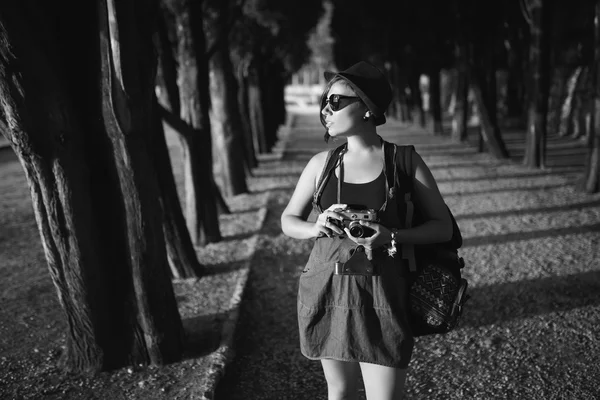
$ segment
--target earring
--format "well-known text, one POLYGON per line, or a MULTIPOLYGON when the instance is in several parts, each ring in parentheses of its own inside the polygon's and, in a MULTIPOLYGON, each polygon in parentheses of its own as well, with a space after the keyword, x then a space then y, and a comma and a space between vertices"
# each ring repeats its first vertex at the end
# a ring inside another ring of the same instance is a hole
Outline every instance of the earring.
POLYGON ((363 117, 363 119, 362 117, 363 121, 368 121, 371 115, 369 111, 367 111, 363 117))

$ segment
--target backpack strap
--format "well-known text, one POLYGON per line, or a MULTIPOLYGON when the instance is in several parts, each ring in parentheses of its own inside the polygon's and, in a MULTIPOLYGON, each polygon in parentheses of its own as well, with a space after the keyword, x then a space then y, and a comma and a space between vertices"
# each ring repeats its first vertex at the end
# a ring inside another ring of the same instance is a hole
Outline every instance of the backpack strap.
MULTIPOLYGON (((400 160, 396 159, 396 167, 400 169, 397 180, 397 185, 403 189, 404 197, 404 202, 406 207, 405 216, 405 227, 409 228, 413 226, 413 222, 415 213, 415 209, 413 199, 413 182, 414 174, 412 164, 412 155, 415 150, 414 146, 410 145, 405 146, 399 146, 400 160)), ((406 243, 402 243, 402 258, 406 260, 409 266, 410 272, 415 272, 417 264, 416 264, 414 244, 406 243)))
POLYGON ((329 151, 320 176, 315 190, 313 196, 313 208, 321 212, 322 212, 320 205, 320 199, 324 188, 332 173, 339 164, 343 155, 347 150, 347 144, 345 143, 336 148, 329 151))
MULTIPOLYGON (((408 189, 405 199, 407 207, 407 226, 414 226, 415 217, 414 194, 410 194, 414 191, 414 186, 415 172, 413 166, 412 158, 415 151, 414 146, 402 146, 403 161, 398 164, 402 166, 402 174, 406 176, 406 184, 408 189), (408 225, 409 221, 409 214, 412 214, 410 220, 411 225, 408 225)), ((457 249, 462 246, 462 236, 456 220, 448 206, 446 204, 446 208, 451 220, 453 233, 449 241, 435 244, 436 250, 440 255, 443 251, 448 254, 447 257, 457 257, 457 249)), ((431 245, 418 245, 416 250, 422 249, 427 253, 431 245)), ((415 245, 410 251, 414 252, 412 256, 414 260, 415 245)))

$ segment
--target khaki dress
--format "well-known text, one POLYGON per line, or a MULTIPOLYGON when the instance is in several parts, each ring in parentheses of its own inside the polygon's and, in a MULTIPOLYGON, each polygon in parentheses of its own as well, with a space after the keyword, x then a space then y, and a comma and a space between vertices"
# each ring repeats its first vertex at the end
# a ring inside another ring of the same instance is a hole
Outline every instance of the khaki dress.
MULTIPOLYGON (((411 358, 414 341, 408 322, 407 311, 408 304, 407 289, 407 268, 401 256, 390 257, 384 248, 374 249, 372 262, 375 272, 372 276, 356 275, 334 275, 335 262, 347 262, 357 245, 348 238, 322 237, 317 238, 299 282, 297 305, 301 351, 304 356, 312 360, 326 359, 377 364, 397 368, 406 368, 411 358)), ((384 166, 381 176, 373 182, 358 185, 341 183, 341 199, 338 191, 338 202, 353 204, 377 203, 379 222, 385 226, 399 228, 403 226, 397 210, 397 199, 386 180, 388 172, 384 166), (374 199, 373 193, 380 193, 380 200, 374 199)), ((334 173, 320 189, 323 193, 316 193, 312 213, 319 214, 337 200, 326 194, 336 190, 337 179, 334 173)))

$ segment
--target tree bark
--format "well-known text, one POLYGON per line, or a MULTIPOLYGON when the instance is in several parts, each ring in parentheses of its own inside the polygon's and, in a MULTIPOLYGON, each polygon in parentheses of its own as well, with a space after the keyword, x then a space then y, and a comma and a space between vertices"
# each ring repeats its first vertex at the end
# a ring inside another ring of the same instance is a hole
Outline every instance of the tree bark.
MULTIPOLYGON (((90 191, 90 173, 85 161, 84 144, 81 137, 82 129, 74 116, 76 112, 63 81, 68 78, 61 75, 58 60, 46 54, 41 45, 26 29, 30 24, 16 4, 3 3, 0 13, 0 95, 3 115, 7 123, 7 138, 23 166, 29 186, 35 215, 49 271, 67 322, 66 368, 76 371, 97 371, 104 367, 107 355, 104 346, 108 340, 110 320, 105 308, 102 262, 93 236, 93 212, 90 191)), ((52 51, 59 47, 51 42, 44 44, 52 51)))
POLYGON ((600 1, 596 1, 595 6, 594 33, 594 54, 592 70, 592 78, 593 86, 592 99, 594 108, 592 116, 592 122, 591 126, 593 130, 588 137, 588 150, 584 175, 579 188, 588 193, 596 193, 600 192, 600 89, 599 91, 600 80, 600 1))
POLYGON ((99 0, 99 18, 102 100, 102 115, 116 166, 126 229, 127 257, 127 267, 130 271, 132 280, 132 300, 136 319, 129 321, 134 332, 131 345, 131 359, 137 363, 148 364, 163 364, 180 358, 183 350, 183 331, 172 287, 170 283, 162 225, 158 186, 155 177, 147 172, 153 170, 149 145, 152 127, 152 109, 156 69, 153 54, 152 34, 154 29, 152 21, 157 9, 136 9, 133 1, 117 3, 113 0, 99 0))
POLYGON ((468 56, 466 43, 458 43, 456 47, 456 68, 457 72, 456 76, 455 95, 455 102, 454 111, 452 119, 452 137, 455 142, 463 142, 467 140, 468 133, 467 129, 469 104, 468 103, 468 93, 469 89, 468 78, 468 56))
POLYGON ((191 0, 178 0, 174 11, 178 40, 177 48, 178 66, 178 83, 181 105, 180 120, 170 119, 180 134, 183 149, 186 219, 189 232, 194 245, 199 246, 222 240, 219 226, 217 202, 220 195, 214 182, 211 131, 209 114, 208 75, 208 65, 204 57, 206 51, 201 3, 191 0))
POLYGON ((552 0, 531 0, 530 7, 531 17, 531 40, 529 60, 532 72, 531 83, 531 95, 529 101, 526 144, 523 164, 531 168, 543 168, 545 163, 546 143, 546 131, 548 112, 548 102, 550 79, 550 30, 551 6, 552 0))
POLYGON ((243 132, 244 142, 244 148, 246 172, 247 175, 251 175, 254 168, 258 166, 258 161, 256 157, 256 153, 252 137, 252 131, 250 126, 248 93, 247 80, 247 62, 244 60, 240 60, 236 72, 236 76, 238 84, 238 93, 237 98, 243 132))
POLYGON ((255 60, 250 65, 248 73, 248 88, 249 110, 250 123, 252 131, 255 150, 256 148, 259 154, 264 154, 268 152, 266 135, 265 130, 265 119, 263 111, 263 95, 262 91, 260 67, 255 60))
POLYGON ((491 116, 489 110, 490 108, 487 104, 485 99, 489 98, 489 96, 482 92, 482 86, 480 83, 483 79, 479 75, 481 74, 473 73, 472 88, 479 115, 481 127, 481 132, 482 138, 485 142, 490 153, 497 159, 505 159, 509 157, 509 155, 503 140, 502 139, 498 125, 494 116, 491 116))
POLYGON ((172 278, 180 279, 202 276, 204 268, 198 261, 196 251, 192 242, 186 223, 173 174, 173 169, 165 137, 162 118, 161 105, 172 114, 179 115, 181 109, 180 105, 179 90, 177 84, 177 65, 168 33, 165 10, 161 10, 161 15, 157 19, 157 31, 155 40, 158 56, 158 62, 161 79, 156 80, 162 94, 154 105, 153 118, 153 150, 160 190, 160 197, 163 214, 163 227, 169 264, 172 278))
POLYGON ((569 68, 564 66, 558 66, 552 70, 552 76, 549 93, 548 107, 547 126, 546 128, 548 137, 558 132, 560 120, 560 112, 566 93, 566 84, 569 73, 569 68))
POLYGON ((425 112, 423 106, 423 102, 418 73, 414 73, 410 78, 409 83, 411 94, 411 102, 413 107, 415 107, 418 115, 418 120, 421 127, 426 127, 426 117, 425 112))
POLYGON ((284 93, 283 70, 282 66, 277 62, 272 62, 266 64, 262 75, 263 79, 261 81, 262 85, 263 101, 262 106, 263 110, 268 110, 268 117, 264 121, 267 151, 271 151, 277 140, 279 126, 285 122, 286 116, 284 93))
POLYGON ((161 115, 159 109, 158 100, 155 101, 153 114, 153 156, 160 192, 160 199, 162 211, 162 222, 166 245, 167 254, 172 278, 180 279, 194 277, 199 277, 203 275, 204 268, 198 261, 197 255, 187 228, 173 174, 173 170, 165 137, 161 115))
POLYGON ((166 11, 161 8, 161 12, 157 19, 156 45, 158 56, 158 64, 159 78, 157 83, 161 91, 161 96, 159 96, 159 103, 165 108, 175 115, 179 115, 181 107, 179 90, 177 84, 177 64, 174 53, 173 46, 169 38, 166 17, 166 11))
POLYGON ((287 116, 287 111, 285 105, 285 82, 283 65, 278 61, 273 61, 270 66, 270 74, 271 79, 267 80, 270 84, 270 104, 267 110, 274 109, 274 117, 272 121, 271 133, 269 144, 269 150, 271 150, 277 142, 279 129, 281 125, 285 124, 287 116))
POLYGON ((437 60, 433 60, 434 65, 431 66, 429 75, 430 79, 429 92, 429 105, 433 123, 433 133, 437 135, 443 134, 442 112, 441 99, 441 92, 440 69, 437 60))
POLYGON ((207 1, 205 5, 204 28, 208 44, 217 45, 209 60, 209 72, 210 114, 212 136, 215 153, 219 155, 214 162, 221 188, 225 196, 232 196, 248 192, 244 167, 242 160, 244 159, 243 146, 243 134, 237 100, 237 87, 229 52, 229 44, 227 27, 228 17, 226 2, 218 1, 207 1))
POLYGON ((405 122, 411 121, 411 117, 409 112, 405 90, 406 86, 406 79, 405 72, 401 69, 397 60, 393 60, 391 63, 391 69, 390 74, 392 78, 394 98, 393 109, 395 118, 400 121, 405 122))
POLYGON ((588 135, 589 121, 591 118, 590 114, 593 109, 593 102, 591 98, 592 76, 593 73, 589 67, 587 67, 582 70, 573 98, 570 137, 577 139, 588 135))
MULTIPOLYGON (((159 364, 180 359, 183 347, 183 331, 168 273, 161 227, 156 182, 152 176, 148 147, 150 113, 146 106, 151 98, 155 73, 151 55, 150 18, 134 18, 133 5, 129 2, 118 5, 100 0, 91 5, 78 2, 65 2, 46 8, 44 3, 8 1, 0 5, 0 95, 3 113, 8 123, 10 141, 24 168, 30 185, 33 205, 50 273, 67 320, 65 363, 68 369, 76 371, 95 371, 120 367, 130 364, 159 364), (78 35, 59 35, 54 27, 60 19, 66 32, 71 30, 78 35), (77 12, 78 19, 66 22, 62 17, 66 11, 77 12), (141 106, 131 112, 129 100, 141 106), (113 26, 107 24, 110 13, 113 26), (101 83, 96 79, 103 72, 101 83), (81 49, 75 55, 73 48, 81 49)), ((146 9, 139 16, 153 15, 146 9)))
POLYGON ((574 97, 581 75, 582 67, 577 67, 570 76, 567 81, 566 94, 561 107, 558 135, 562 137, 572 133, 572 119, 573 111, 574 97))
POLYGON ((506 102, 507 116, 513 118, 517 118, 523 121, 526 113, 524 108, 525 100, 524 58, 523 56, 524 50, 522 42, 524 42, 520 29, 518 29, 510 43, 510 48, 508 51, 508 68, 506 102))

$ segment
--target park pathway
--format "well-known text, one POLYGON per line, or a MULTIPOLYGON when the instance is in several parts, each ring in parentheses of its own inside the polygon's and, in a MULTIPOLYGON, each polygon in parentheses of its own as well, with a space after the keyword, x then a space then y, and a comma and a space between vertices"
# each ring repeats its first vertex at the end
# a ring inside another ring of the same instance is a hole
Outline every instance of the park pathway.
MULTIPOLYGON (((444 198, 456 217, 465 239, 461 254, 468 263, 463 275, 469 280, 471 296, 460 327, 448 335, 418 338, 407 382, 407 399, 600 399, 600 216, 600 196, 580 193, 575 188, 581 174, 584 153, 581 143, 561 138, 549 138, 549 169, 529 171, 517 162, 523 154, 522 132, 504 133, 514 160, 501 162, 477 151, 475 141, 460 146, 416 126, 390 121, 378 130, 389 141, 414 144, 434 174, 444 198)), ((254 179, 270 182, 268 214, 260 236, 242 306, 234 344, 236 355, 218 385, 216 400, 257 399, 282 400, 326 400, 326 386, 319 363, 307 360, 299 353, 296 314, 296 293, 298 279, 313 242, 291 239, 281 233, 279 217, 305 164, 314 153, 327 147, 322 140, 323 130, 314 112, 295 114, 282 159, 263 161, 254 179)))

